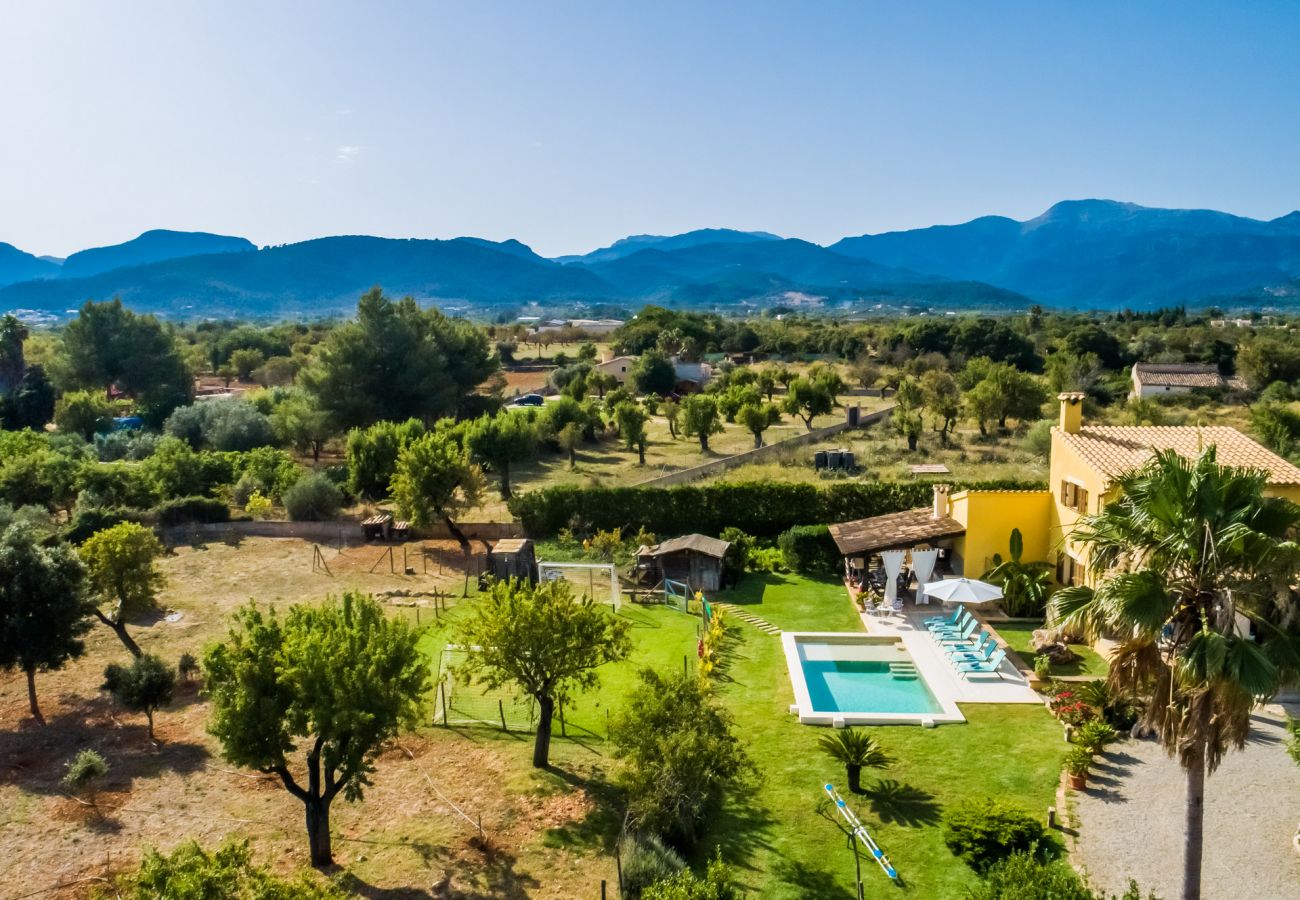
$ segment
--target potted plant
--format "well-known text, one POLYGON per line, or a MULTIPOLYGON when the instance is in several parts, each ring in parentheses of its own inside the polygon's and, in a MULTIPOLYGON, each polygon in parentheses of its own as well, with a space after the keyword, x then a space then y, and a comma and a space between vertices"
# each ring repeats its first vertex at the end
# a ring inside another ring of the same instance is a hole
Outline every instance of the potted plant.
POLYGON ((1108 744, 1116 739, 1117 734, 1114 728, 1106 721, 1098 718, 1087 721, 1078 728, 1075 733, 1076 742, 1091 754, 1100 754, 1108 744))
POLYGON ((817 744, 827 755, 846 766, 846 775, 850 792, 858 794, 861 790, 861 771, 863 767, 878 768, 886 768, 891 761, 877 741, 862 730, 851 728, 846 728, 820 738, 817 744))
POLYGON ((1083 747, 1076 746, 1067 753, 1064 762, 1064 767, 1067 774, 1070 788, 1076 790, 1082 790, 1086 788, 1087 778, 1093 757, 1091 753, 1083 747))

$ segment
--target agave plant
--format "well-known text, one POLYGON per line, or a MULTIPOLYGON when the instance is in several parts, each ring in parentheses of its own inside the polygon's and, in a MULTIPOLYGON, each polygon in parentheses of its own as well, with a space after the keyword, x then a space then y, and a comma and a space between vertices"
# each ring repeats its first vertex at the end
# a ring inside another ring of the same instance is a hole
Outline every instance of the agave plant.
POLYGON ((1022 562, 1023 536, 1017 527, 1012 530, 1010 537, 1010 559, 1004 561, 999 553, 993 556, 994 566, 982 576, 983 580, 1001 587, 1004 595, 1003 607, 1007 615, 1015 617, 1041 615, 1046 607, 1052 568, 1047 562, 1022 562))
POLYGON ((875 739, 860 729, 845 728, 820 737, 818 743, 819 748, 829 756, 845 765, 849 790, 854 793, 861 792, 861 772, 864 767, 875 768, 886 768, 892 761, 875 739))

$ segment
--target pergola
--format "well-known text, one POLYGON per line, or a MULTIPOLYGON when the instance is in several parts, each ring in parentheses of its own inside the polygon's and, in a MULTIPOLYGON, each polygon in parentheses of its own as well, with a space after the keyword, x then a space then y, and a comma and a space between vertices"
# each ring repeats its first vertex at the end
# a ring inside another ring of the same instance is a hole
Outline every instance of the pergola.
POLYGON ((955 519, 944 515, 937 515, 931 506, 830 525, 828 530, 845 559, 845 577, 852 584, 861 584, 871 556, 879 556, 886 576, 885 595, 887 600, 893 601, 897 588, 896 579, 902 568, 904 558, 911 552, 919 581, 923 584, 932 574, 937 557, 937 547, 965 533, 965 527, 955 519), (928 550, 918 549, 924 545, 928 550))

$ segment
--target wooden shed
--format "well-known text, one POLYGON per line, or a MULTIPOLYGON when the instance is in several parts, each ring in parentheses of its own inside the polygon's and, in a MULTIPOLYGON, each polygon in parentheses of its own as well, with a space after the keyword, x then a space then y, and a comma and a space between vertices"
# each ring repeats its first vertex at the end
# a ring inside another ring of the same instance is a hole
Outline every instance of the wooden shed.
POLYGON ((500 580, 511 579, 527 580, 531 583, 537 583, 538 576, 534 545, 532 539, 522 538, 512 538, 498 541, 491 549, 488 559, 488 570, 493 577, 500 580))
POLYGON ((687 583, 692 590, 715 591, 722 587, 724 557, 731 543, 699 534, 691 534, 665 541, 656 545, 638 547, 636 573, 637 581, 656 583, 665 579, 687 583))

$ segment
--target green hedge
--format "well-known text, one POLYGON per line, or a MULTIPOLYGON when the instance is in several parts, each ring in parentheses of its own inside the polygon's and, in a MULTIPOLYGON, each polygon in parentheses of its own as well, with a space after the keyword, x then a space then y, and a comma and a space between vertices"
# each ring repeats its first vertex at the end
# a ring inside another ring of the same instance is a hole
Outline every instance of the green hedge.
POLYGON ((157 525, 165 527, 193 523, 214 523, 225 522, 230 519, 230 511, 228 505, 223 501, 208 497, 192 496, 177 498, 160 504, 154 509, 157 525))
POLYGON ((787 567, 801 574, 825 575, 837 573, 841 562, 839 551, 826 525, 799 525, 782 532, 778 539, 778 544, 787 567))
MULTIPOLYGON (((932 500, 932 488, 929 482, 841 482, 824 487, 810 484, 749 482, 678 486, 669 488, 557 486, 515 495, 509 502, 509 508, 531 538, 552 537, 565 527, 583 531, 623 528, 627 534, 642 528, 663 536, 695 532, 716 535, 731 525, 755 536, 774 537, 793 526, 841 522, 928 505, 932 500)), ((1044 489, 1042 482, 999 481, 955 485, 955 489, 974 488, 999 489, 1044 489)))

